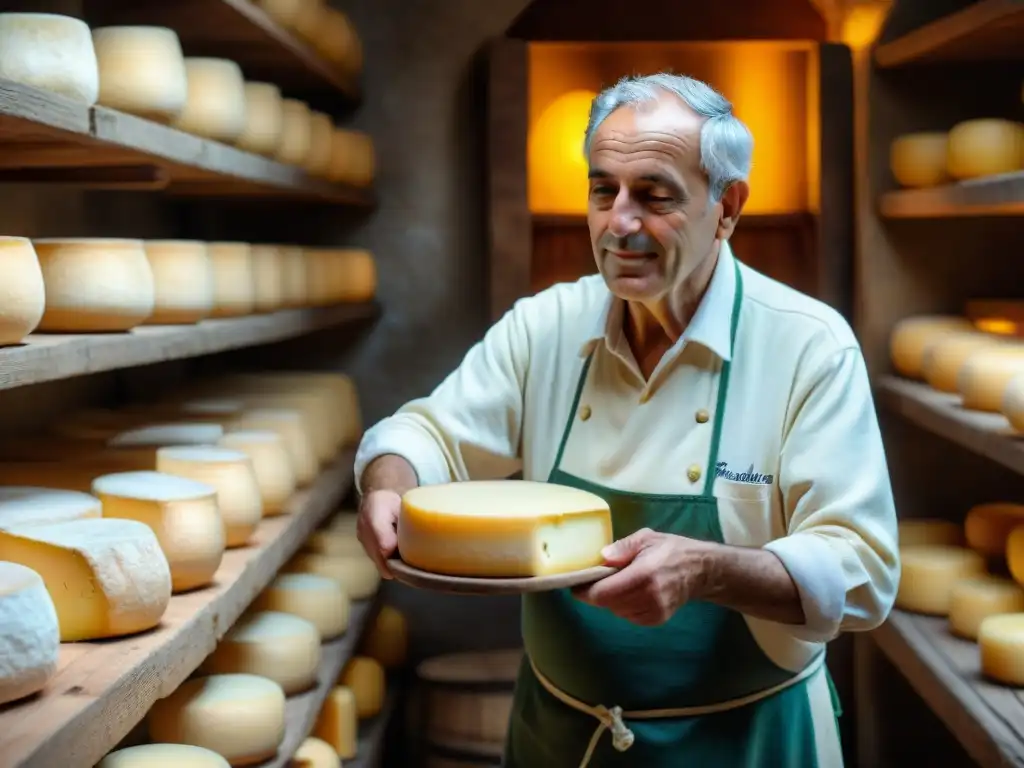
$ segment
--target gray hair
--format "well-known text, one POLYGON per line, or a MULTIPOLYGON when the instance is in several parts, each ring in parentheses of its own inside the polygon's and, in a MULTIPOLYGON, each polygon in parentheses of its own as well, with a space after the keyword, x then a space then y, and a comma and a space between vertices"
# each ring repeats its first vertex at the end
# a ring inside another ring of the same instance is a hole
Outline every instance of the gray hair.
POLYGON ((686 76, 667 73, 659 73, 651 75, 623 77, 614 85, 601 92, 592 103, 584 143, 585 156, 589 159, 593 134, 605 119, 619 107, 634 106, 657 100, 661 91, 677 96, 696 113, 706 118, 701 128, 700 139, 701 167, 708 176, 710 195, 713 202, 719 201, 727 188, 734 182, 747 179, 750 171, 753 146, 753 137, 744 123, 733 115, 731 103, 711 87, 703 82, 686 76))

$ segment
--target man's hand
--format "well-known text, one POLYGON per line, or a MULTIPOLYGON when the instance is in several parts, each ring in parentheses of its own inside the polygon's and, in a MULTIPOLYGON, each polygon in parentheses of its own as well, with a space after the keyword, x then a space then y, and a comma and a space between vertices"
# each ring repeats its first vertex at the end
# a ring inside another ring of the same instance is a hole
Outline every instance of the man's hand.
POLYGON ((644 528, 612 544, 602 552, 606 565, 621 568, 619 572, 586 586, 574 589, 574 594, 583 601, 609 610, 617 615, 638 625, 655 626, 667 622, 678 609, 691 599, 699 599, 706 588, 710 543, 677 535, 660 533, 644 528))
POLYGON ((362 499, 358 515, 357 528, 357 536, 365 551, 374 562, 383 579, 393 578, 386 562, 397 548, 397 526, 401 505, 401 497, 397 492, 386 490, 378 490, 367 493, 362 499))

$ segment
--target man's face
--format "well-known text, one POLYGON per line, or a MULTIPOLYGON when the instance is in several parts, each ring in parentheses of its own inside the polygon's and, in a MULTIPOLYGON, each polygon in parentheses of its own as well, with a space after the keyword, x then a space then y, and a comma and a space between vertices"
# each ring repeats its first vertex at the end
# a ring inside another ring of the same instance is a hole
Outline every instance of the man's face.
POLYGON ((711 254, 722 211, 721 203, 710 203, 707 179, 700 166, 700 131, 703 119, 678 100, 669 97, 638 108, 623 107, 610 114, 595 133, 591 143, 588 221, 596 263, 612 293, 625 300, 647 303, 660 300, 678 286, 711 254))

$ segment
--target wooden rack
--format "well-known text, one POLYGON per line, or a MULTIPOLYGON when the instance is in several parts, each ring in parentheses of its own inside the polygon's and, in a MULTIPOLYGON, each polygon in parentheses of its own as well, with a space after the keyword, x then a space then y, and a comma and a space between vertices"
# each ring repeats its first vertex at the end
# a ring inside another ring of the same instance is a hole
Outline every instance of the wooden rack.
POLYGON ((1003 174, 926 189, 892 191, 883 195, 880 204, 881 214, 888 218, 926 218, 980 216, 1008 216, 1024 214, 1024 170, 1013 173, 1003 174))

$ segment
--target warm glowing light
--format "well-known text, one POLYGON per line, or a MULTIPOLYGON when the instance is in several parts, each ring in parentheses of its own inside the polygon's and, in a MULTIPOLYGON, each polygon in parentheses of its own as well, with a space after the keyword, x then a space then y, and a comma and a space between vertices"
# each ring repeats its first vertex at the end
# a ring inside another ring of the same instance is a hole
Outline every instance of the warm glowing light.
POLYGON ((888 15, 891 3, 886 0, 879 2, 869 2, 848 8, 842 23, 841 40, 852 49, 856 50, 866 48, 875 41, 888 15))
POLYGON ((528 141, 528 194, 530 210, 551 213, 577 213, 586 211, 588 194, 588 166, 583 150, 583 141, 591 104, 596 93, 586 90, 572 90, 559 97, 546 108, 532 127, 528 141))
POLYGON ((1004 318, 978 318, 974 320, 975 327, 980 331, 993 334, 1015 336, 1024 335, 1024 329, 1017 323, 1012 320, 1004 318))

